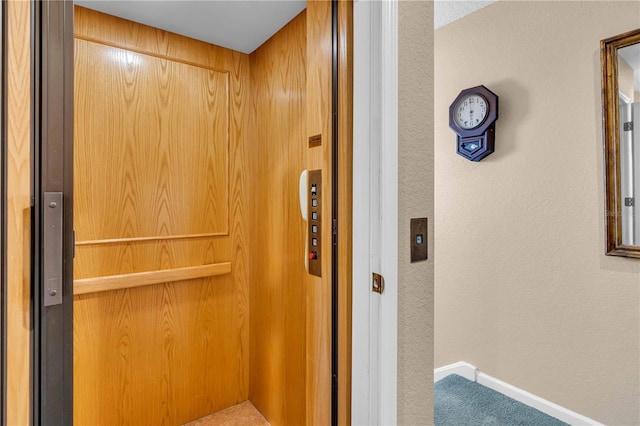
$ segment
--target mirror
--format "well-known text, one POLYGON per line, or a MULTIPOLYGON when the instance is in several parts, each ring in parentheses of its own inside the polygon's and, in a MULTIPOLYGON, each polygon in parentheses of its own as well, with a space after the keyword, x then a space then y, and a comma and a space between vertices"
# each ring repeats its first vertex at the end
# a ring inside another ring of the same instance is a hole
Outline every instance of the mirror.
POLYGON ((605 171, 605 198, 606 254, 640 258, 640 28, 633 31, 601 41, 601 51, 603 95, 605 171))

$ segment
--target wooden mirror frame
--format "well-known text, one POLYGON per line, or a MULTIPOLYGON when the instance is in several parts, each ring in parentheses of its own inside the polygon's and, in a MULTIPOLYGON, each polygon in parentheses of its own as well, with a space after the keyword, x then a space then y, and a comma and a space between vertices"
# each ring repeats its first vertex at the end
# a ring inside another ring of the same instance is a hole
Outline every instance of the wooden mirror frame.
POLYGON ((621 178, 620 167, 620 147, 618 102, 619 92, 618 81, 617 50, 630 45, 640 43, 640 28, 632 31, 606 39, 601 41, 602 88, 603 120, 604 167, 605 189, 605 227, 606 255, 640 258, 640 246, 622 245, 622 201, 620 193, 621 178))

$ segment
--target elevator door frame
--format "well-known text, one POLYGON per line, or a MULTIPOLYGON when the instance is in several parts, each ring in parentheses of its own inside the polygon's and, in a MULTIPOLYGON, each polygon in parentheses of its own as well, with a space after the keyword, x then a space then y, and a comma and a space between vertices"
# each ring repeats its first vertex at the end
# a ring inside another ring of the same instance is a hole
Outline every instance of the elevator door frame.
POLYGON ((69 0, 32 1, 32 29, 34 84, 32 98, 32 195, 32 295, 31 306, 33 329, 31 347, 32 356, 31 369, 31 424, 46 425, 73 424, 73 161, 73 2, 69 0), (52 206, 45 205, 43 195, 47 192, 62 193, 62 253, 56 250, 44 251, 44 210, 52 206), (45 276, 44 271, 45 260, 49 262, 59 262, 61 270, 56 271, 61 277, 62 303, 45 306, 45 299, 52 294, 44 291, 45 276))
POLYGON ((398 6, 396 1, 383 1, 379 2, 357 1, 354 5, 354 75, 359 76, 354 81, 354 158, 366 160, 353 163, 353 242, 353 278, 352 403, 351 412, 353 424, 397 424, 397 359, 398 195, 398 38, 398 6), (372 272, 381 273, 386 281, 383 295, 371 291, 372 272))
MULTIPOLYGON (((73 222, 73 0, 32 1, 33 9, 34 70, 33 111, 33 183, 34 205, 33 209, 32 296, 33 335, 32 344, 32 424, 73 424, 73 259, 74 247, 73 222), (45 293, 42 289, 44 259, 51 255, 43 252, 43 214, 45 207, 43 197, 45 192, 62 192, 64 202, 62 263, 62 305, 44 306, 45 293)), ((335 241, 332 248, 332 270, 331 279, 332 297, 331 358, 332 390, 332 424, 338 425, 338 362, 340 351, 345 349, 338 347, 338 253, 337 241, 338 195, 338 87, 338 2, 333 0, 332 63, 332 141, 333 145, 332 172, 332 215, 335 220, 335 241)))

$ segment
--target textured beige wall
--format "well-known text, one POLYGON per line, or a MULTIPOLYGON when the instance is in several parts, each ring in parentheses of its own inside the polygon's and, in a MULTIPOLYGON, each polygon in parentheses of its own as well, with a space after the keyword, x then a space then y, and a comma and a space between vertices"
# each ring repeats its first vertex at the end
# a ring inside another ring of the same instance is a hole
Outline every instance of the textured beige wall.
POLYGON ((640 261, 604 256, 603 175, 599 40, 640 27, 640 2, 520 2, 502 1, 435 31, 435 182, 436 218, 435 367, 463 360, 472 363, 486 373, 611 426, 640 424, 640 261), (496 131, 496 152, 478 164, 470 162, 455 154, 455 135, 448 127, 448 107, 460 90, 483 83, 500 96, 500 114, 496 131))
POLYGON ((433 2, 401 1, 399 5, 398 63, 399 73, 399 128, 398 132, 399 144, 398 242, 399 246, 398 283, 398 425, 427 425, 433 423, 433 281, 434 277, 433 248, 433 197, 434 193, 433 122, 433 2), (428 217, 429 260, 410 264, 409 229, 411 217, 428 217))

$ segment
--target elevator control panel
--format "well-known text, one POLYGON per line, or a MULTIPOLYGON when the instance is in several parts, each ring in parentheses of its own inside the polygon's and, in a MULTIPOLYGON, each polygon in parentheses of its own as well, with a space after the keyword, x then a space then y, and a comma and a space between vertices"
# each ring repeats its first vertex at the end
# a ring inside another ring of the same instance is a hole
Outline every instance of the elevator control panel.
POLYGON ((309 251, 308 256, 308 270, 310 274, 321 277, 321 265, 322 259, 321 252, 322 230, 321 220, 322 194, 321 187, 322 175, 321 170, 310 170, 308 173, 308 213, 308 242, 307 246, 309 251))

